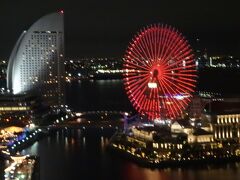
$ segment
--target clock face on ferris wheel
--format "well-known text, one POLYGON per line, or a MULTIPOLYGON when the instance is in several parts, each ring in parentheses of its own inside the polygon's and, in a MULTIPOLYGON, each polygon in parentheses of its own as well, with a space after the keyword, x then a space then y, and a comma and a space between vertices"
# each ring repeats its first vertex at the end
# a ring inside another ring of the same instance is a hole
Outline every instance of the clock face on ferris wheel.
POLYGON ((169 26, 157 24, 143 29, 135 36, 129 46, 128 46, 124 60, 124 84, 128 97, 135 108, 140 114, 145 115, 151 120, 162 118, 177 118, 187 106, 194 91, 196 83, 196 66, 192 50, 188 42, 183 36, 183 35, 173 28, 169 26))

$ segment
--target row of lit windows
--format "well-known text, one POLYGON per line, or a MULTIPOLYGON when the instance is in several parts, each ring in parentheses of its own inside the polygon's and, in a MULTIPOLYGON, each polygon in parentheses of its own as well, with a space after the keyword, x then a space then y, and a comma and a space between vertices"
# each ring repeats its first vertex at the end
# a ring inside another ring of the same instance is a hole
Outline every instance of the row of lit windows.
POLYGON ((192 137, 191 136, 188 138, 188 142, 191 143, 196 142, 200 143, 209 142, 213 142, 213 140, 212 135, 205 135, 207 136, 203 135, 202 136, 192 137))
MULTIPOLYGON (((45 53, 35 52, 30 51, 32 52, 26 52, 26 56, 25 54, 23 58, 26 59, 30 59, 34 60, 32 59, 37 59, 37 60, 41 58, 38 57, 42 57, 45 56, 45 59, 52 57, 58 56, 57 55, 56 51, 52 50, 48 51, 50 52, 45 51, 45 53)), ((44 58, 43 58, 40 60, 44 60, 44 58)))
POLYGON ((166 143, 153 143, 153 148, 155 148, 160 149, 158 148, 165 149, 182 149, 183 145, 182 144, 178 144, 166 143))
POLYGON ((56 44, 52 44, 52 43, 50 44, 39 44, 34 46, 28 47, 30 46, 25 46, 25 52, 28 53, 30 52, 28 51, 40 52, 42 53, 47 51, 51 51, 53 49, 57 49, 55 48, 56 44))
POLYGON ((0 107, 0 111, 23 111, 31 109, 28 107, 0 107))
MULTIPOLYGON (((232 128, 222 128, 218 127, 220 128, 216 128, 214 135, 215 138, 218 139, 225 139, 232 138, 233 136, 232 128)), ((240 136, 240 130, 238 127, 237 134, 238 139, 240 136)))
POLYGON ((37 37, 32 37, 31 41, 32 40, 33 42, 33 40, 37 41, 46 42, 47 43, 46 39, 47 40, 48 40, 52 42, 52 41, 56 41, 56 37, 52 36, 48 37, 47 36, 43 37, 39 37, 35 36, 37 37))
POLYGON ((238 115, 230 115, 218 116, 217 118, 217 122, 218 124, 231 123, 238 123, 240 118, 240 114, 236 114, 238 115))
POLYGON ((48 48, 49 49, 42 50, 38 50, 36 49, 25 51, 26 55, 28 55, 29 58, 29 55, 40 56, 44 56, 48 57, 51 56, 56 55, 57 51, 56 49, 48 48))
POLYGON ((44 40, 55 40, 56 39, 56 35, 32 35, 31 37, 32 41, 33 39, 44 40))
POLYGON ((33 49, 34 50, 40 51, 45 50, 49 50, 51 48, 57 47, 55 46, 57 45, 56 42, 43 43, 29 42, 30 43, 25 45, 25 50, 33 49))

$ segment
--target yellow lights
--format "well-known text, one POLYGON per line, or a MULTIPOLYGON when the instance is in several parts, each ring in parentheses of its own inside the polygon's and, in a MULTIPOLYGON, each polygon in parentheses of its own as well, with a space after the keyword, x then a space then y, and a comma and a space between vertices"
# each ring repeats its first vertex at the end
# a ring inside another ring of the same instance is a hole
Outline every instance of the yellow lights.
POLYGON ((4 131, 10 133, 19 133, 24 131, 24 128, 14 126, 11 126, 6 128, 5 127, 4 131))
POLYGON ((99 69, 95 72, 98 73, 103 73, 101 74, 108 73, 114 73, 112 74, 119 73, 123 73, 136 72, 136 70, 132 69, 125 69, 127 70, 118 69, 112 70, 108 69, 110 70, 106 69, 107 70, 101 69, 99 69))
POLYGON ((78 117, 82 116, 84 114, 80 113, 76 113, 75 115, 78 117))
POLYGON ((159 144, 157 143, 153 143, 153 147, 158 149, 159 148, 159 144))
POLYGON ((157 83, 153 82, 149 82, 148 85, 149 88, 152 89, 157 88, 157 83))
POLYGON ((68 82, 71 82, 71 79, 67 77, 64 79, 68 82))
POLYGON ((217 124, 229 124, 227 123, 231 124, 234 123, 232 124, 237 123, 239 123, 239 120, 240 114, 232 114, 230 115, 218 115, 217 118, 217 124))
POLYGON ((25 111, 31 109, 28 107, 0 107, 0 111, 25 111))
POLYGON ((223 147, 222 143, 218 143, 218 148, 222 148, 223 147))
POLYGON ((153 142, 153 148, 160 149, 182 149, 183 145, 181 144, 166 143, 161 143, 153 142))
POLYGON ((240 156, 240 149, 237 149, 235 152, 236 155, 239 156, 240 156))
POLYGON ((182 149, 182 144, 177 144, 177 149, 182 149))

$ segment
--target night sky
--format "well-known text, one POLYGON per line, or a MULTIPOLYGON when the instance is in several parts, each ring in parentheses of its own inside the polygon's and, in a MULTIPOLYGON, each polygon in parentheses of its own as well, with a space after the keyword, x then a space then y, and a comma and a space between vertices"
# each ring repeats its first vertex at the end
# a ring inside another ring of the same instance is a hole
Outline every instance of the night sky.
POLYGON ((240 55, 240 3, 236 0, 197 0, 137 0, 111 0, 107 1, 101 0, 77 0, 73 1, 69 0, 0 0, 0 58, 8 58, 14 45, 22 31, 29 28, 37 19, 46 14, 63 9, 65 12, 65 35, 66 57, 115 57, 123 56, 128 43, 136 32, 143 27, 153 23, 166 23, 175 27, 184 34, 185 37, 192 42, 194 38, 200 38, 201 46, 206 48, 210 54, 226 54, 240 55))

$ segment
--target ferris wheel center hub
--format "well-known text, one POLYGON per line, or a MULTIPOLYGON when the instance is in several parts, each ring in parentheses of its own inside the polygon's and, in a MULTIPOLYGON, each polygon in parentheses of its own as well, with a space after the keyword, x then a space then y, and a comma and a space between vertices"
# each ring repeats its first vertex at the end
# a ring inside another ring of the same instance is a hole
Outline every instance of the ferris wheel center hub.
POLYGON ((157 77, 159 73, 157 69, 154 69, 153 74, 154 77, 157 77))
POLYGON ((163 74, 162 75, 163 72, 161 68, 161 66, 157 65, 155 66, 153 66, 152 70, 150 72, 152 78, 155 78, 160 79, 163 74))

